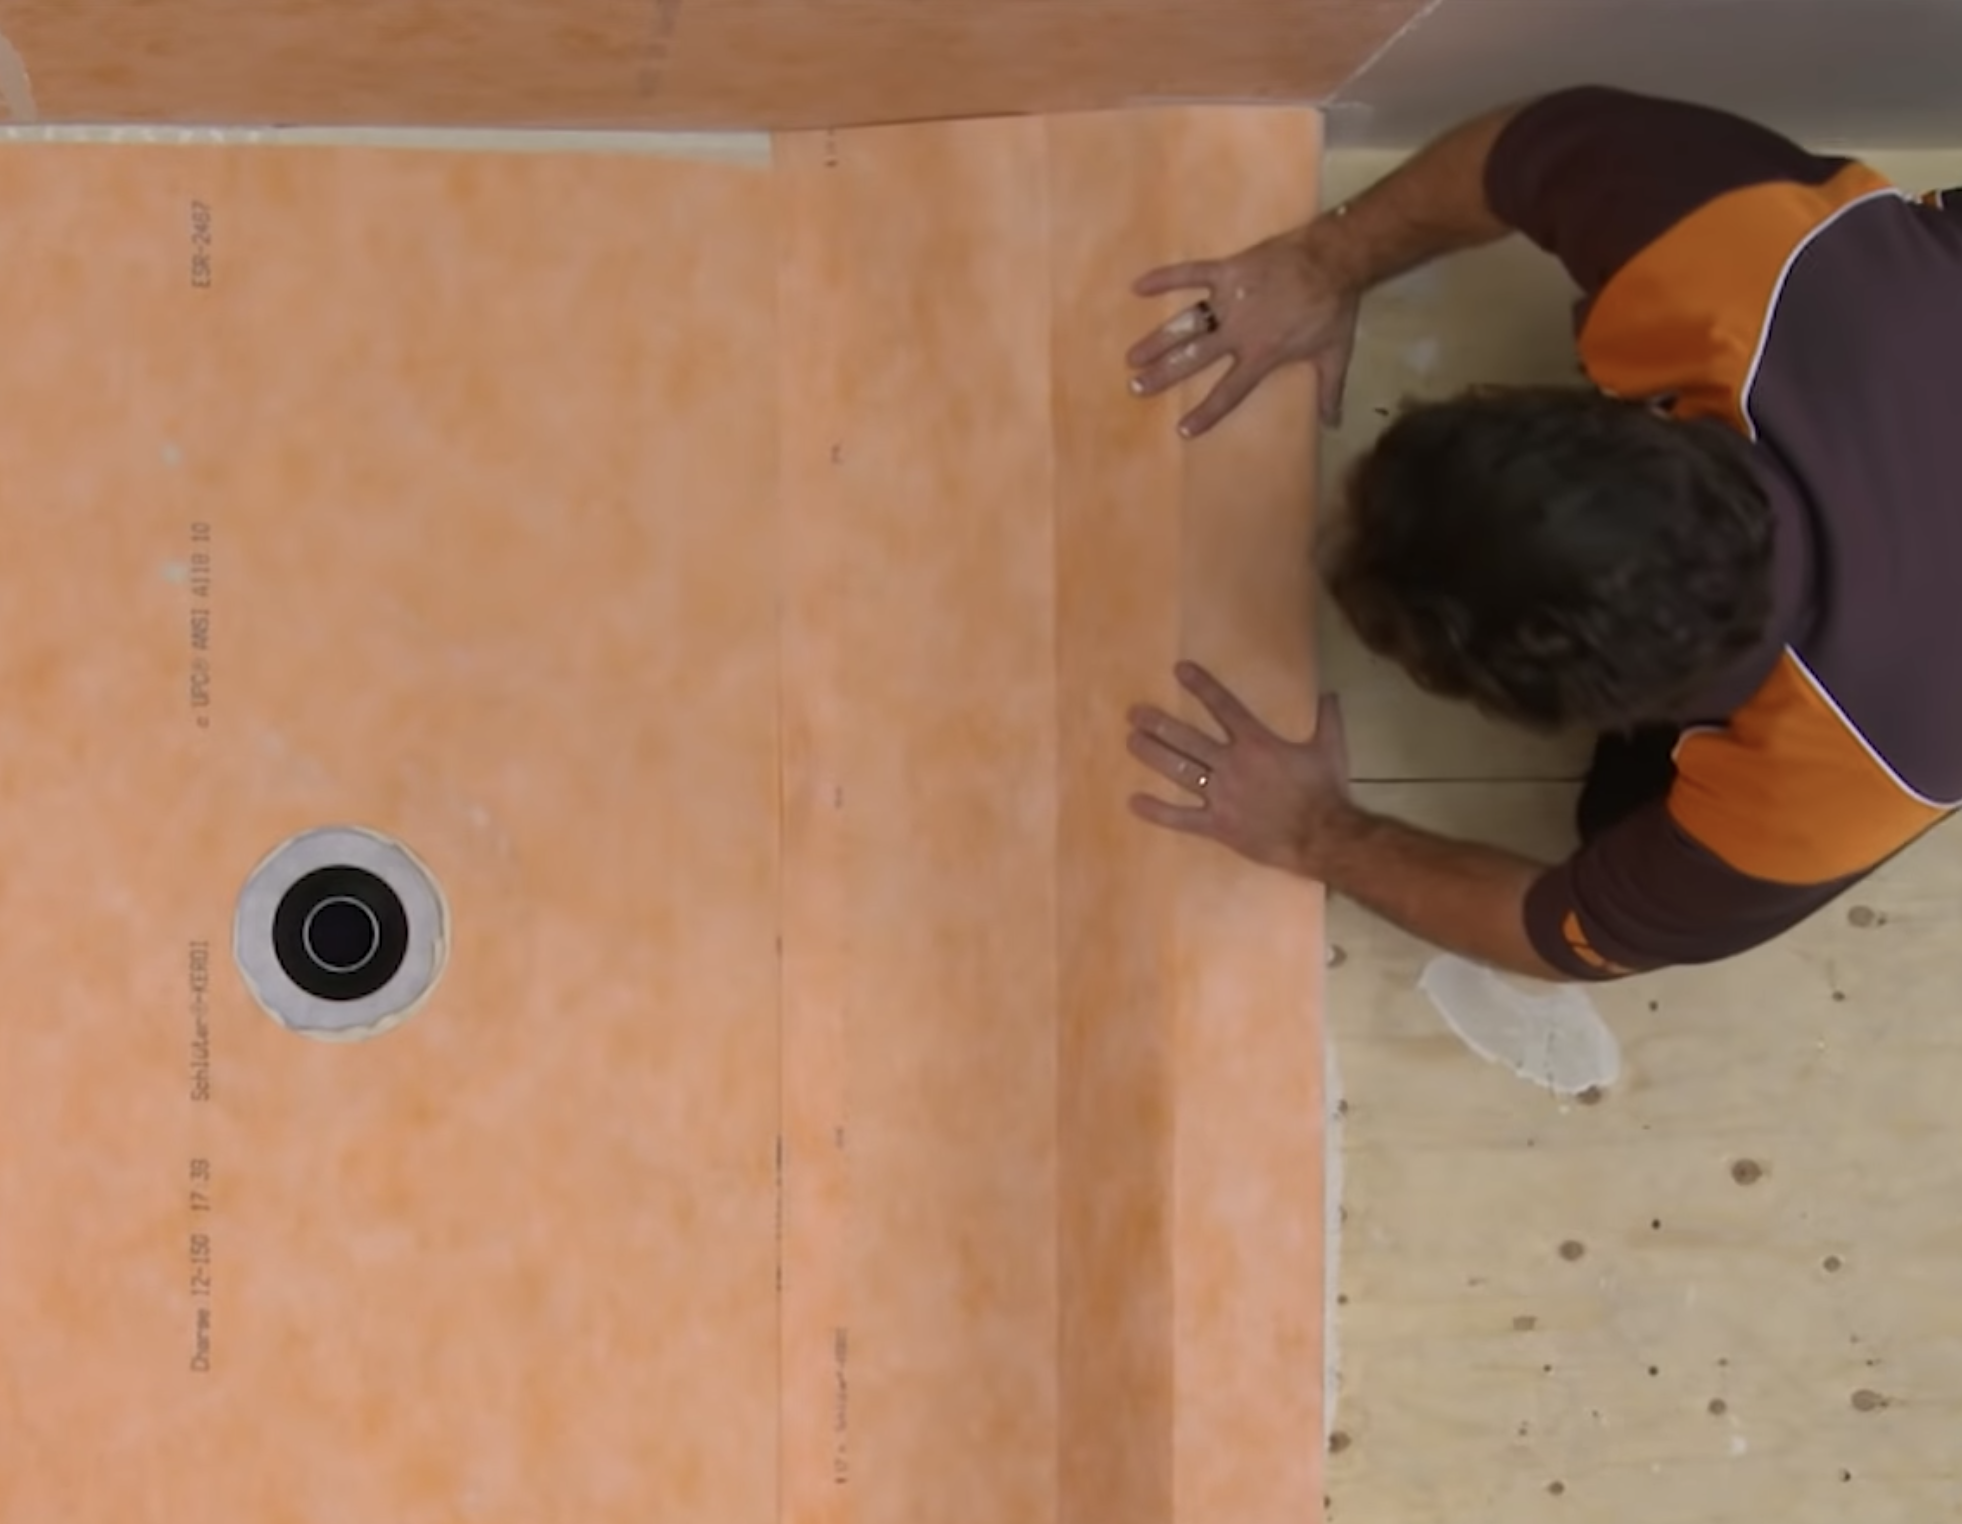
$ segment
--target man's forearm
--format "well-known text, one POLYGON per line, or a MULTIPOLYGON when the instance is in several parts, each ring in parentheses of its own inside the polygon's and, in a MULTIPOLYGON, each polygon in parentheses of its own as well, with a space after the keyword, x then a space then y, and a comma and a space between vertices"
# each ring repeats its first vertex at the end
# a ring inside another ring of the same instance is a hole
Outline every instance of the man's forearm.
POLYGON ((1544 868, 1523 857, 1495 848, 1445 838, 1388 818, 1347 807, 1321 831, 1308 871, 1332 891, 1347 896, 1406 931, 1445 950, 1505 971, 1551 981, 1565 977, 1542 960, 1526 933, 1525 896, 1544 868))
POLYGON ((1435 259, 1500 240, 1512 230, 1492 212, 1485 191, 1487 162, 1503 129, 1518 112, 1517 106, 1486 114, 1447 132, 1368 190, 1300 230, 1303 252, 1341 286, 1357 295, 1435 259))

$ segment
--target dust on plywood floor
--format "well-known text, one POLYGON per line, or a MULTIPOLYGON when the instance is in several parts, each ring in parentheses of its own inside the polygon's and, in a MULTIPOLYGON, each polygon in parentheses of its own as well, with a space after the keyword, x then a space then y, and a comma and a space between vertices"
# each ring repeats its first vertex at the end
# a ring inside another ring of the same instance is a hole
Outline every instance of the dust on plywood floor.
MULTIPOLYGON (((1772 947, 1725 965, 1629 982, 1591 996, 1620 1045, 1620 1078, 1603 1091, 1563 1100, 1474 1055, 1442 1022, 1418 986, 1432 953, 1343 901, 1330 905, 1328 997, 1342 1183, 1329 1492, 1334 1523, 1483 1524, 1859 1520, 1880 1524, 1954 1516, 1962 1486, 1954 1435, 1962 1404, 1962 1125, 1949 1097, 1962 1078, 1962 941, 1942 935, 1962 913, 1962 824, 1941 829, 1850 896, 1772 947)), ((1440 829, 1553 855, 1562 852, 1585 745, 1522 737, 1425 697, 1357 647, 1329 617, 1322 675, 1344 698, 1359 793, 1370 803, 1440 829)), ((1569 284, 1550 260, 1517 243, 1418 274, 1379 294, 1366 311, 1343 429, 1326 441, 1327 491, 1404 395, 1441 395, 1475 380, 1576 380, 1569 284)), ((1962 184, 1960 153, 1870 155, 1905 187, 1962 184)), ((1330 156, 1323 186, 1331 204, 1393 166, 1395 156, 1354 151, 1330 156)))

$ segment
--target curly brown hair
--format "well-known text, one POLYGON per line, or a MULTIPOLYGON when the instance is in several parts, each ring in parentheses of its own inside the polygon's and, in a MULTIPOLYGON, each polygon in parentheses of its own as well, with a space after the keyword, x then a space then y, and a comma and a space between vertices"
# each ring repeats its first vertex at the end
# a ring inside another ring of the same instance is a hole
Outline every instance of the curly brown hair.
POLYGON ((1647 406, 1575 388, 1487 389, 1442 402, 1408 406, 1356 468, 1326 566, 1331 593, 1368 648, 1400 664, 1423 688, 1539 730, 1583 726, 1609 730, 1672 717, 1703 687, 1762 642, 1773 610, 1773 515, 1742 438, 1715 421, 1673 419, 1647 406))

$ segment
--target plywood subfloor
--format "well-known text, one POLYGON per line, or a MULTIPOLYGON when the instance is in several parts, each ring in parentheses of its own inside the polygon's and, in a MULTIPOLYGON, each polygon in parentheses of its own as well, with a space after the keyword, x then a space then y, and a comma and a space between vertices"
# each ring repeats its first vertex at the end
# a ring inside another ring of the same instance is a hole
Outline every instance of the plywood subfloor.
MULTIPOLYGON (((1593 995, 1623 1048, 1623 1080, 1593 1104, 1558 1101, 1476 1058, 1444 1027, 1415 985, 1431 952, 1341 901, 1330 907, 1329 1017, 1340 1089, 1341 1247, 1330 1489, 1334 1524, 1581 1524, 1648 1518, 1706 1524, 1749 1518, 1901 1524, 1954 1515, 1962 1497, 1954 1434, 1962 1409, 1962 1322, 1952 1290, 1962 1276, 1962 1133, 1951 1098, 1962 1063, 1962 954, 1952 934, 1962 900, 1962 827, 1942 829, 1840 905, 1771 948, 1712 970, 1667 973, 1593 995)), ((1520 738, 1425 697, 1365 655, 1327 618, 1323 672, 1345 695, 1352 749, 1368 800, 1434 827, 1552 854, 1562 851, 1582 747, 1520 738)), ((1439 394, 1475 380, 1571 379, 1570 290, 1550 260, 1515 245, 1444 265, 1387 288, 1366 313, 1344 431, 1329 438, 1330 480, 1404 393, 1439 394)), ((1876 155, 1904 185, 1962 182, 1962 154, 1876 155)), ((1388 155, 1334 154, 1324 188, 1336 200, 1395 163, 1388 155)))
POLYGON ((1234 867, 1130 820, 1122 713, 1191 653, 1295 723, 1312 703, 1306 553, 1314 471, 1311 396, 1298 377, 1196 451, 1125 391, 1121 352, 1144 322, 1128 280, 1218 230, 1246 239, 1312 204, 1314 115, 1224 109, 795 136, 765 162, 280 148, 6 147, 0 175, 14 218, 0 434, 18 562, 0 601, 0 683, 11 696, 0 973, 34 1005, 0 1030, 17 1101, 0 1112, 0 1517, 248 1524, 373 1520, 1056 1521, 1299 1520, 1320 1496, 1322 1254, 1318 893, 1234 867), (437 875, 453 915, 448 971, 429 1003, 383 1037, 328 1046, 288 1033, 255 1008, 228 961, 235 895, 261 856, 295 831, 350 821, 402 839, 437 875))
POLYGON ((1717 105, 1831 148, 1847 143, 1941 150, 1962 134, 1949 60, 1962 55, 1962 13, 1945 0, 1821 0, 1783 5, 1774 13, 1746 4, 1713 4, 1708 0, 1592 0, 1580 5, 1542 0, 1441 0, 1327 104, 1333 141, 1358 147, 1411 149, 1427 137, 1493 105, 1585 81, 1717 105))

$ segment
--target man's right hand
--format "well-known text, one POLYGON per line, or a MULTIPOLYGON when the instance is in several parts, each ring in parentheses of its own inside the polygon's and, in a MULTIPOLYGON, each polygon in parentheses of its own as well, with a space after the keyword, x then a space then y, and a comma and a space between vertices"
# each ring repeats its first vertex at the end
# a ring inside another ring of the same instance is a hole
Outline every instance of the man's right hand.
POLYGON ((1227 259, 1184 263, 1153 270, 1137 280, 1134 289, 1141 297, 1196 290, 1206 293, 1133 346, 1127 356, 1134 394, 1153 397, 1226 359, 1229 366, 1196 408, 1179 422, 1180 433, 1189 438, 1205 433, 1241 403, 1272 372, 1286 363, 1311 363, 1319 378, 1321 416, 1330 427, 1340 422, 1342 392, 1355 339, 1359 297, 1316 256, 1303 229, 1266 240, 1227 259))

